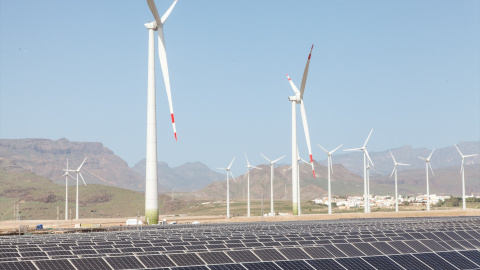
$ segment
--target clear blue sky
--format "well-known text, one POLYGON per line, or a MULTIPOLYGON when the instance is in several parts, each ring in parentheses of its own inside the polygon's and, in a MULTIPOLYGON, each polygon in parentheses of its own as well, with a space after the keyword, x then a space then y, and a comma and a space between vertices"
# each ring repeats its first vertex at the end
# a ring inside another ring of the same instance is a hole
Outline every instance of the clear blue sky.
MULTIPOLYGON (((342 143, 348 148, 361 146, 372 127, 374 132, 368 146, 371 153, 410 144, 414 147, 444 147, 460 141, 480 140, 480 1, 470 1, 222 1, 179 0, 165 26, 165 34, 179 142, 174 141, 165 91, 157 55, 157 92, 158 160, 177 166, 187 162, 201 161, 212 168, 226 166, 235 155, 234 173, 243 173, 245 164, 242 151, 248 152, 252 164, 265 163, 259 152, 273 158, 286 154, 285 163, 291 159, 291 104, 286 97, 293 94, 284 73, 288 73, 299 86, 310 46, 315 44, 304 98, 315 159, 324 159, 324 154, 315 144, 333 148, 342 143)), ((131 165, 145 157, 148 32, 143 24, 154 19, 145 1, 66 1, 0 0, 0 138, 66 138, 73 141, 101 142, 131 165)), ((298 130, 300 153, 306 158, 307 152, 300 120, 298 130)), ((173 1, 156 0, 159 13, 163 14, 173 1)))

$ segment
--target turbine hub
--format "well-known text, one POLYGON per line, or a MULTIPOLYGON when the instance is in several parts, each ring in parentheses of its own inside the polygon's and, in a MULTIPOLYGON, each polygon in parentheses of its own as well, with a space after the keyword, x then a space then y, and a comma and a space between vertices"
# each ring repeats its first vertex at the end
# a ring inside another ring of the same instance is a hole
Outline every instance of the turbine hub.
POLYGON ((144 24, 146 28, 150 30, 151 29, 155 31, 158 29, 156 21, 155 21, 148 23, 144 24))

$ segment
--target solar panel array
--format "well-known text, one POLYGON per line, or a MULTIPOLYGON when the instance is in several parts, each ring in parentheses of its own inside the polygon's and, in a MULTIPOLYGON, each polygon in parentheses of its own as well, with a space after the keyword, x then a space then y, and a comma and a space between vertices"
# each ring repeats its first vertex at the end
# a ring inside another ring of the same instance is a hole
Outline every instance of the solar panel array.
POLYGON ((473 269, 480 268, 480 217, 425 218, 353 219, 348 220, 275 222, 150 226, 141 230, 133 227, 126 231, 114 231, 91 233, 32 235, 0 237, 0 269, 169 269, 355 269, 473 269))

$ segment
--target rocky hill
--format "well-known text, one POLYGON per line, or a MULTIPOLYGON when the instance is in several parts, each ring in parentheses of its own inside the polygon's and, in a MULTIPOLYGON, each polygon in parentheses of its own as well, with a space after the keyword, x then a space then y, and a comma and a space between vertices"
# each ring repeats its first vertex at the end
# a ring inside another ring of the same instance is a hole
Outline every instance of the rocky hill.
MULTIPOLYGON (((69 160, 69 169, 74 169, 78 167, 86 156, 87 159, 82 169, 82 173, 87 183, 108 185, 133 190, 143 191, 144 187, 144 178, 133 171, 126 162, 100 143, 92 142, 73 142, 66 139, 55 140, 41 139, 0 139, 0 167, 13 172, 30 171, 38 175, 43 176, 57 183, 64 183, 65 179, 60 177, 66 167, 67 159, 69 160)), ((74 184, 72 180, 69 184, 74 184)))
MULTIPOLYGON (((180 166, 172 168, 167 165, 169 164, 162 162, 158 162, 158 176, 159 184, 168 190, 174 189, 174 191, 195 191, 203 188, 215 181, 221 181, 225 177, 221 174, 210 170, 207 166, 200 162, 193 162, 195 163, 188 162, 180 166)), ((132 168, 136 173, 145 177, 145 159, 143 159, 132 168)))

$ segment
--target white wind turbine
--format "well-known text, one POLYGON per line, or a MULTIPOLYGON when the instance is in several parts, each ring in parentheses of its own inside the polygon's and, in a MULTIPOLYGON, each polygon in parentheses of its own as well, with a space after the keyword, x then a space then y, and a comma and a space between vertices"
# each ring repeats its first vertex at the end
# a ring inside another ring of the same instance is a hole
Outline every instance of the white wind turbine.
POLYGON ((371 163, 373 167, 373 164, 366 148, 366 145, 373 131, 373 129, 372 129, 369 134, 364 144, 361 148, 347 149, 343 150, 346 151, 363 151, 364 155, 364 206, 364 212, 369 214, 370 210, 370 201, 369 194, 368 189, 369 191, 367 180, 368 182, 367 175, 367 166, 368 168, 371 163), (370 163, 368 164, 367 163, 367 157, 370 163))
POLYGON ((327 164, 328 184, 328 203, 329 201, 328 208, 328 214, 332 214, 332 208, 331 189, 331 181, 330 177, 332 173, 333 175, 333 166, 332 159, 331 157, 333 153, 341 147, 343 146, 343 144, 339 146, 333 150, 332 151, 328 151, 324 148, 321 145, 317 144, 322 150, 324 150, 328 157, 327 160, 327 164))
POLYGON ((270 215, 273 216, 274 216, 274 206, 273 193, 273 189, 274 171, 274 163, 275 163, 281 159, 285 157, 286 156, 283 156, 277 159, 272 161, 262 154, 261 155, 270 163, 271 171, 271 208, 270 215))
POLYGON ((397 175, 397 167, 400 166, 410 166, 410 164, 398 163, 395 159, 392 152, 390 150, 390 153, 394 162, 394 168, 392 172, 390 177, 392 177, 394 173, 395 175, 395 211, 398 212, 398 192, 397 175))
POLYGON ((257 167, 256 167, 249 164, 248 158, 246 154, 247 153, 244 153, 246 158, 247 164, 247 170, 245 176, 244 174, 244 178, 247 177, 247 209, 247 216, 250 217, 250 190, 249 175, 249 171, 252 169, 262 169, 257 167))
POLYGON ((313 166, 313 160, 311 148, 307 121, 304 103, 303 98, 308 72, 311 53, 313 49, 313 45, 312 45, 307 61, 304 72, 301 84, 300 91, 298 89, 290 78, 287 73, 287 77, 294 92, 296 96, 290 96, 289 99, 292 103, 292 199, 293 215, 298 215, 298 206, 299 202, 298 193, 298 165, 297 161, 298 157, 297 150, 297 143, 296 110, 296 104, 300 103, 301 111, 301 115, 303 123, 304 131, 306 138, 307 145, 312 166, 313 177, 315 178, 315 172, 313 166))
POLYGON ((147 0, 148 5, 156 21, 144 24, 149 31, 148 62, 148 86, 147 109, 147 136, 146 159, 146 181, 145 204, 145 217, 148 224, 157 224, 159 215, 158 206, 158 182, 157 159, 157 149, 156 106, 155 66, 154 31, 158 31, 158 45, 160 64, 166 89, 172 122, 175 140, 177 139, 173 110, 169 76, 164 38, 163 27, 167 19, 177 2, 176 0, 173 3, 164 15, 160 19, 154 0, 147 0))
POLYGON ((77 185, 76 190, 76 220, 80 219, 79 218, 79 180, 78 176, 80 176, 86 187, 86 183, 80 171, 85 162, 87 158, 86 156, 85 158, 79 167, 75 170, 63 170, 67 172, 75 172, 76 174, 76 181, 77 185))
POLYGON ((68 177, 72 177, 70 178, 75 179, 74 177, 69 174, 68 163, 68 159, 67 157, 67 162, 66 169, 64 170, 65 172, 61 177, 65 176, 66 189, 65 204, 65 220, 68 220, 68 177))
POLYGON ((433 175, 434 175, 432 167, 430 163, 430 159, 432 155, 435 150, 434 148, 431 153, 428 157, 428 158, 419 157, 417 158, 423 159, 426 163, 426 177, 427 195, 427 211, 430 211, 430 197, 429 188, 428 167, 430 167, 432 174, 433 175))
POLYGON ((237 182, 236 181, 230 169, 235 159, 235 157, 234 157, 230 164, 227 168, 216 168, 222 170, 226 170, 227 172, 227 218, 230 218, 230 209, 229 202, 230 204, 229 186, 229 174, 230 174, 235 182, 237 182))
POLYGON ((463 155, 462 153, 456 145, 454 143, 454 145, 458 151, 461 156, 462 160, 461 170, 460 172, 462 175, 462 190, 463 206, 463 210, 466 210, 466 203, 465 190, 465 186, 464 169, 464 159, 468 157, 478 156, 477 155, 479 154, 463 155))

